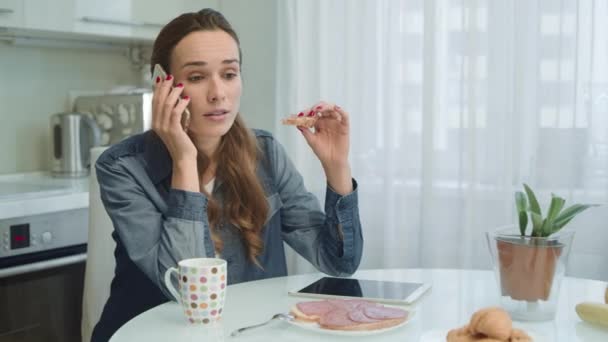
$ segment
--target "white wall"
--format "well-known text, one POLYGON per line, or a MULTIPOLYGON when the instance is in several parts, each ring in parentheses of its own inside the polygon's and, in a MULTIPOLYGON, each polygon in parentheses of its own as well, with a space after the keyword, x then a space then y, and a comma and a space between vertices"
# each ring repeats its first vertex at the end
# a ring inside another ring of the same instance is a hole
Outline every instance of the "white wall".
POLYGON ((243 95, 241 105, 241 112, 249 127, 265 129, 273 133, 275 125, 274 121, 275 107, 275 84, 277 9, 277 0, 230 0, 221 2, 219 9, 232 24, 239 37, 243 54, 243 95))
POLYGON ((117 52, 90 51, 60 48, 51 48, 12 46, 0 42, 0 174, 44 170, 49 169, 50 146, 49 121, 52 114, 68 110, 68 90, 107 90, 117 85, 134 84, 139 80, 138 74, 130 70, 128 60, 117 52))

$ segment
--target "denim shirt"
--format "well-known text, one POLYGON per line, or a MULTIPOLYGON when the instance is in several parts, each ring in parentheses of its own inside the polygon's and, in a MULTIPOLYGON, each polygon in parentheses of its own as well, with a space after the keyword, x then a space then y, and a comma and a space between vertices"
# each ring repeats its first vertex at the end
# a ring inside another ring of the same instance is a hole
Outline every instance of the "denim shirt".
MULTIPOLYGON (((180 260, 197 257, 215 257, 215 250, 210 234, 207 213, 208 198, 202 193, 185 191, 171 188, 172 161, 166 147, 154 132, 150 131, 128 138, 105 151, 95 164, 102 200, 114 226, 113 237, 117 244, 115 252, 116 268, 110 295, 101 318, 93 333, 93 341, 105 341, 125 322, 140 313, 172 298, 164 283, 164 273, 170 267, 175 267, 180 260)), ((257 164, 257 174, 265 191, 269 209, 268 218, 262 230, 263 252, 258 258, 261 268, 248 259, 245 245, 238 228, 225 223, 218 231, 225 245, 220 257, 228 262, 228 284, 287 275, 284 247, 285 242, 323 273, 335 276, 346 276, 355 272, 361 260, 363 244, 358 208, 357 185, 353 179, 353 192, 344 196, 337 194, 328 186, 326 191, 325 210, 321 210, 318 199, 305 188, 302 177, 296 169, 283 148, 270 133, 260 130, 253 130, 262 156, 257 164)), ((223 182, 217 177, 212 194, 221 200, 223 182)))

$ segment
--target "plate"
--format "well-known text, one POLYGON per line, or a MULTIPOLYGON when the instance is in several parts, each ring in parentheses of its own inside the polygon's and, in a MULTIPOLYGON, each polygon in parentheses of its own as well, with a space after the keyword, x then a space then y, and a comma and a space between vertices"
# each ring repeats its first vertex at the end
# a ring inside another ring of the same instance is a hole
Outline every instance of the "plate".
POLYGON ((405 310, 408 312, 408 316, 405 321, 397 325, 388 328, 372 330, 351 331, 347 330, 337 330, 327 329, 320 327, 317 323, 313 323, 303 322, 294 320, 286 321, 290 324, 298 327, 304 329, 321 333, 326 334, 346 336, 363 336, 380 334, 388 332, 394 330, 398 329, 402 327, 408 323, 414 315, 414 311, 409 311, 405 310))

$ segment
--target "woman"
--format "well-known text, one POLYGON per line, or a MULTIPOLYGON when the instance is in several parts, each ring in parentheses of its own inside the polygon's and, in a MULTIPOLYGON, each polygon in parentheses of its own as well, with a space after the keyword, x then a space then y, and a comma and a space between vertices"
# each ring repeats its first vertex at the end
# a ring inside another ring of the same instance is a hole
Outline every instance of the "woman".
POLYGON ((102 199, 114 226, 116 268, 110 295, 100 320, 93 331, 93 341, 106 341, 119 327, 138 314, 172 298, 162 281, 166 269, 187 258, 217 256, 228 261, 228 284, 287 275, 283 241, 287 243, 322 272, 338 276, 351 275, 360 263, 363 243, 357 205, 356 183, 352 180, 348 163, 349 135, 349 115, 337 106, 321 102, 308 110, 306 115, 319 115, 314 132, 302 127, 298 127, 323 165, 328 182, 325 211, 321 210, 317 199, 304 188, 303 180, 281 147, 268 132, 247 129, 239 113, 241 90, 241 54, 238 37, 224 17, 214 10, 206 9, 196 13, 183 14, 164 27, 155 41, 151 65, 160 64, 169 75, 155 79, 152 130, 129 138, 107 150, 97 161, 96 168, 102 199), (192 114, 186 130, 180 124, 181 114, 187 107, 192 114))

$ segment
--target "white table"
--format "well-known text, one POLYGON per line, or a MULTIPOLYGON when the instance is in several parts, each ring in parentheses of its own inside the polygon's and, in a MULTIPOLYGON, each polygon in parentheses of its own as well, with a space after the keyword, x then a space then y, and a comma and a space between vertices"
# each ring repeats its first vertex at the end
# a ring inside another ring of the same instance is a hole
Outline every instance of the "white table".
MULTIPOLYGON (((139 315, 123 326, 112 338, 111 342, 144 341, 195 341, 199 342, 218 341, 350 341, 361 340, 386 341, 444 341, 447 330, 465 325, 476 310, 499 303, 498 290, 493 272, 476 270, 416 269, 394 269, 390 270, 360 270, 353 276, 362 279, 429 282, 433 289, 416 303, 414 316, 406 325, 385 333, 366 337, 338 336, 321 332, 305 330, 282 321, 274 322, 264 327, 248 331, 235 338, 230 337, 230 333, 237 328, 262 322, 278 312, 287 312, 296 302, 310 299, 287 296, 288 291, 300 288, 319 278, 321 274, 300 275, 262 280, 229 286, 226 295, 226 302, 222 320, 211 327, 189 326, 179 305, 172 302, 161 305, 139 315)), ((581 321, 575 311, 575 304, 584 301, 602 302, 607 283, 598 281, 566 277, 562 284, 558 310, 555 320, 541 323, 514 322, 514 326, 526 330, 538 341, 556 342, 597 341, 608 341, 608 329, 598 328, 581 321)))

